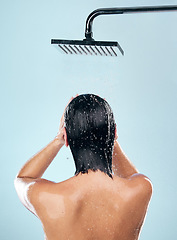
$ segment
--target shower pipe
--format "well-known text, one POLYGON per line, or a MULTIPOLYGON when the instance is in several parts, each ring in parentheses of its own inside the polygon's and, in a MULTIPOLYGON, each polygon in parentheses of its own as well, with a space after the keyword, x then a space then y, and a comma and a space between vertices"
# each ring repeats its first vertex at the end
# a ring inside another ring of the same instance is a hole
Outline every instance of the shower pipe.
POLYGON ((177 5, 173 5, 167 6, 167 5, 165 6, 152 6, 136 7, 132 7, 114 8, 103 8, 97 9, 90 13, 86 21, 85 36, 87 40, 93 40, 93 33, 92 29, 93 25, 93 20, 97 17, 101 15, 108 15, 119 14, 140 13, 153 12, 172 11, 177 11, 177 5))

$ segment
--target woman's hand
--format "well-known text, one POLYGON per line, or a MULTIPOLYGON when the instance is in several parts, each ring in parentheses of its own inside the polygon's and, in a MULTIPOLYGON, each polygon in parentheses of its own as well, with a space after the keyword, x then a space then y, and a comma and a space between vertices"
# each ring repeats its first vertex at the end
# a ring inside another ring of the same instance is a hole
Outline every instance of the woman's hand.
MULTIPOLYGON (((58 135, 57 133, 56 139, 57 139, 61 142, 59 143, 64 145, 65 143, 65 139, 64 135, 65 137, 65 132, 64 127, 65 129, 64 122, 64 115, 66 108, 70 102, 75 98, 73 97, 71 97, 71 98, 66 106, 60 121, 59 130, 58 135)), ((77 93, 76 98, 78 95, 77 93)))
POLYGON ((60 143, 60 144, 64 145, 65 141, 64 136, 64 112, 63 114, 60 121, 59 130, 57 134, 56 138, 60 143))

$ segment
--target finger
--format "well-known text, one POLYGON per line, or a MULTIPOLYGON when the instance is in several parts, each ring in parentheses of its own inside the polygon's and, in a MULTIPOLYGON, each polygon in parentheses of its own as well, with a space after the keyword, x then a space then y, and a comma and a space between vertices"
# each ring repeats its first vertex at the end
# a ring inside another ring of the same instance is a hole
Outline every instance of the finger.
POLYGON ((78 94, 77 93, 75 97, 72 96, 69 101, 66 107, 67 107, 72 100, 76 97, 80 95, 78 94))
POLYGON ((65 108, 69 105, 69 103, 75 98, 72 96, 69 101, 66 107, 65 108))
POLYGON ((63 121, 64 123, 64 114, 66 109, 69 104, 74 98, 73 95, 68 102, 65 108, 61 118, 60 122, 63 121))
MULTIPOLYGON (((66 106, 64 110, 65 113, 65 111, 66 109, 69 104, 74 98, 75 97, 71 97, 66 106)), ((64 117, 64 113, 63 114, 64 117)))

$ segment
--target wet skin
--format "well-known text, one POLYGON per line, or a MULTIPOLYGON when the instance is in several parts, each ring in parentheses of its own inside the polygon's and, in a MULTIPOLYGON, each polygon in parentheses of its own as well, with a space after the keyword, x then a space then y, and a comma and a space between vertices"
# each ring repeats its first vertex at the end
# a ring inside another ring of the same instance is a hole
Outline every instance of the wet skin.
MULTIPOLYGON (((152 186, 150 180, 145 176, 139 173, 136 168, 127 157, 116 140, 114 142, 114 149, 112 158, 114 175, 112 180, 108 175, 100 171, 94 172, 90 170, 85 174, 80 174, 60 183, 55 183, 41 178, 44 173, 65 143, 66 147, 68 144, 66 130, 64 126, 64 114, 60 122, 59 131, 56 138, 49 143, 48 145, 26 162, 17 175, 14 182, 17 193, 21 201, 27 209, 33 213, 41 220, 45 234, 46 240, 137 240, 142 226, 147 209, 152 193, 152 186)), ((117 133, 115 130, 115 139, 117 139, 117 133)))
POLYGON ((143 175, 139 174, 135 174, 129 178, 122 178, 115 176, 112 179, 104 173, 99 171, 95 172, 89 170, 89 174, 80 174, 60 183, 55 183, 45 180, 40 181, 40 183, 31 185, 29 191, 30 201, 35 210, 35 214, 38 216, 42 223, 47 240, 102 240, 136 240, 138 238, 152 192, 152 187, 150 181, 143 175))

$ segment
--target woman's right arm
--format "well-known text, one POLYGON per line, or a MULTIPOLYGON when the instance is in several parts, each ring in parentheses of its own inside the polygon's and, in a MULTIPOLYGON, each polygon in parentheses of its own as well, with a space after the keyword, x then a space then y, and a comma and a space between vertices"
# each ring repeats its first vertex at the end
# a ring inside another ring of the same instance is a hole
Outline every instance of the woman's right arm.
POLYGON ((114 148, 112 162, 114 175, 116 175, 123 178, 127 178, 133 175, 134 174, 139 173, 135 166, 134 166, 125 154, 120 146, 120 145, 116 139, 114 143, 114 148))

